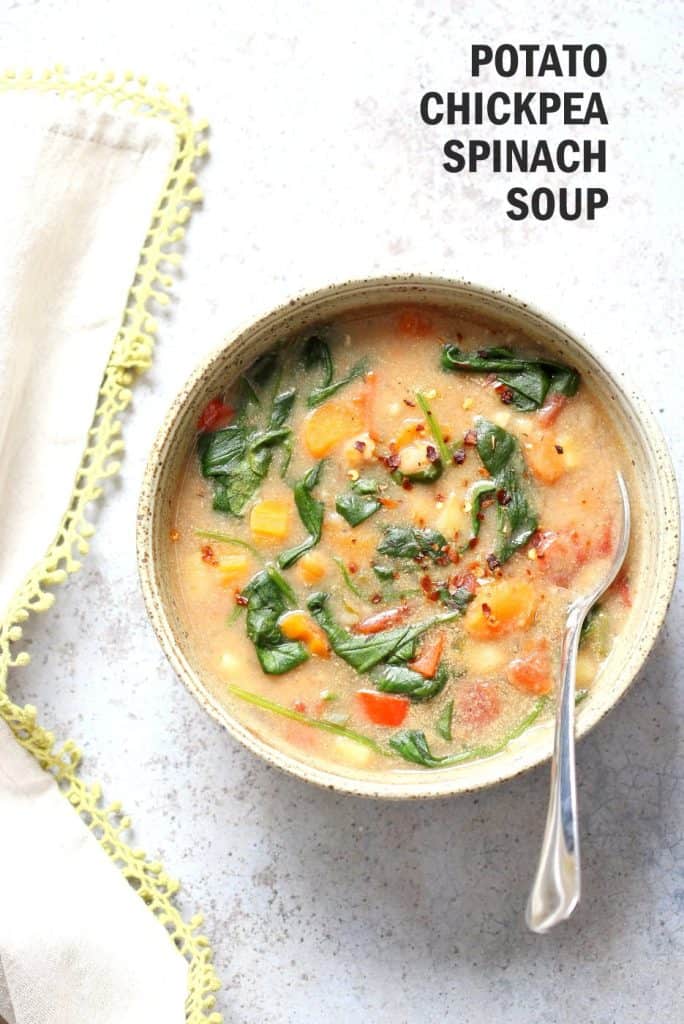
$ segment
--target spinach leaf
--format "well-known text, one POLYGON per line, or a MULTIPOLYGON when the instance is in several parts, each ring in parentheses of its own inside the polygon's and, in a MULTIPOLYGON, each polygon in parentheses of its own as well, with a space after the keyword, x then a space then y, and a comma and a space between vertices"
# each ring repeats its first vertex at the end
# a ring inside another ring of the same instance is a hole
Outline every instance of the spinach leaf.
POLYGON ((523 487, 524 464, 516 438, 501 428, 481 418, 476 425, 477 449, 483 463, 493 478, 493 482, 497 497, 497 544, 495 553, 499 562, 503 563, 528 542, 538 526, 538 519, 530 504, 523 487))
POLYGON ((452 590, 447 583, 442 583, 437 589, 437 593, 440 601, 447 607, 458 611, 464 613, 468 605, 474 599, 474 595, 466 586, 459 586, 452 590))
POLYGON ((327 605, 328 595, 324 593, 318 593, 311 596, 307 604, 312 616, 324 630, 335 653, 360 673, 365 673, 379 664, 391 660, 407 661, 415 656, 417 641, 425 632, 440 622, 450 621, 455 617, 454 613, 434 617, 419 623, 385 630, 375 634, 352 634, 336 623, 327 605))
POLYGON ((482 757, 490 757, 504 750, 509 743, 532 725, 540 715, 546 704, 546 698, 542 697, 537 700, 529 713, 508 733, 497 744, 465 748, 455 753, 442 756, 434 755, 431 751, 424 732, 417 730, 402 730, 392 736, 389 741, 390 748, 406 760, 419 765, 430 768, 448 767, 482 757))
POLYGON ((518 449, 516 438, 502 428, 480 417, 476 425, 477 445, 478 454, 485 467, 494 479, 509 463, 511 459, 518 449))
POLYGON ((374 684, 379 691, 389 693, 407 695, 412 701, 419 702, 426 701, 431 699, 442 691, 448 680, 449 674, 446 666, 442 663, 432 679, 427 678, 405 665, 387 665, 378 670, 373 677, 374 684))
POLYGON ((377 578, 384 582, 393 581, 396 572, 389 566, 377 565, 372 565, 373 571, 377 578))
POLYGON ((437 719, 435 726, 436 731, 440 737, 448 741, 452 741, 452 724, 454 704, 453 698, 444 706, 437 719))
POLYGON ((272 567, 268 567, 256 574, 242 590, 242 595, 248 599, 246 622, 247 634, 255 647, 258 658, 264 673, 278 675, 288 671, 307 660, 309 655, 303 643, 287 640, 278 626, 279 617, 294 604, 294 595, 287 581, 272 567))
POLYGON ((329 333, 327 329, 323 329, 320 334, 313 335, 306 340, 304 348, 303 361, 306 369, 310 370, 317 365, 321 367, 322 373, 321 387, 326 387, 330 385, 333 379, 334 371, 332 358, 329 346, 323 335, 329 333))
POLYGON ((379 553, 398 558, 416 559, 426 557, 436 562, 440 561, 445 557, 448 546, 446 539, 439 531, 429 528, 422 529, 411 527, 396 526, 387 528, 377 549, 379 553))
MULTIPOLYGON (((293 387, 275 395, 267 424, 260 429, 249 421, 248 411, 252 401, 248 394, 241 399, 241 406, 237 421, 218 431, 201 435, 197 444, 203 476, 212 480, 214 492, 213 508, 232 516, 240 516, 268 473, 271 464, 274 448, 288 442, 291 432, 285 424, 293 405, 296 393, 293 387)), ((257 374, 256 379, 263 380, 263 370, 257 374)), ((248 382, 251 393, 258 397, 248 382)))
POLYGON ((608 654, 610 645, 609 630, 609 617, 607 611, 599 604, 595 604, 588 613, 581 628, 580 637, 580 645, 587 645, 591 647, 599 658, 603 658, 608 654))
POLYGON ((346 376, 335 381, 333 361, 329 346, 323 335, 328 331, 323 331, 319 334, 314 335, 307 339, 304 350, 304 365, 308 370, 319 364, 322 370, 322 377, 320 383, 312 388, 307 400, 308 408, 313 408, 321 404, 331 397, 344 387, 356 379, 365 375, 368 369, 368 361, 363 359, 356 363, 350 370, 346 376))
POLYGON ((361 478, 351 485, 351 490, 339 496, 336 501, 336 510, 351 526, 355 527, 366 520, 383 506, 378 497, 378 486, 376 481, 365 478, 361 478))
POLYGON ((580 378, 578 372, 572 368, 552 361, 521 357, 515 354, 512 349, 502 346, 471 352, 464 351, 454 344, 448 343, 443 347, 441 363, 444 370, 482 373, 493 372, 501 383, 510 389, 514 406, 524 411, 534 411, 542 406, 549 390, 571 397, 577 392, 580 378))
POLYGON ((444 466, 441 459, 437 458, 436 461, 430 463, 423 469, 410 473, 404 473, 397 469, 390 474, 392 480, 396 483, 401 486, 405 479, 413 483, 431 483, 440 478, 444 470, 444 466))
POLYGON ((321 461, 306 473, 303 479, 295 484, 294 491, 295 502, 302 522, 309 533, 308 537, 298 545, 282 553, 277 560, 280 568, 287 569, 296 563, 303 554, 317 544, 321 537, 324 513, 324 507, 323 503, 314 498, 311 492, 319 481, 323 462, 321 461))
POLYGON ((470 506, 471 530, 469 541, 478 536, 479 534, 481 523, 480 515, 482 502, 486 497, 496 491, 496 484, 491 480, 478 480, 470 488, 468 492, 466 501, 470 506))

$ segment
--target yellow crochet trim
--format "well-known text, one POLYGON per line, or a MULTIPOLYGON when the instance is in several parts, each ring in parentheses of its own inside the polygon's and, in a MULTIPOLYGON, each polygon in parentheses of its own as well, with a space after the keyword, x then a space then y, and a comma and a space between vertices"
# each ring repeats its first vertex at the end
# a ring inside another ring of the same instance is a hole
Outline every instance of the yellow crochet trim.
POLYGON ((0 626, 0 714, 20 742, 56 780, 62 791, 146 904, 167 929, 173 942, 189 962, 189 992, 186 1004, 187 1024, 220 1024, 222 1015, 212 1012, 219 983, 212 966, 212 953, 207 940, 198 931, 203 919, 198 914, 186 922, 174 903, 179 886, 161 867, 125 841, 132 825, 118 803, 103 805, 100 785, 79 778, 80 752, 70 739, 56 749, 54 735, 37 724, 35 708, 13 704, 6 690, 9 668, 28 664, 28 653, 15 650, 30 612, 44 611, 52 605, 55 595, 49 590, 80 568, 79 556, 86 555, 94 528, 85 516, 88 504, 102 496, 102 481, 118 472, 123 444, 120 438, 121 415, 131 399, 130 387, 137 373, 150 367, 157 325, 148 308, 152 304, 166 305, 173 280, 167 270, 179 264, 181 255, 173 249, 183 238, 192 206, 202 198, 193 170, 196 161, 207 154, 206 122, 192 123, 187 97, 172 101, 164 84, 150 89, 147 78, 126 74, 117 80, 113 73, 92 73, 79 78, 69 78, 60 65, 38 76, 10 71, 0 75, 0 92, 18 90, 52 94, 125 109, 128 114, 168 120, 175 128, 176 154, 142 249, 137 272, 103 379, 97 408, 70 502, 52 544, 15 595, 0 626))

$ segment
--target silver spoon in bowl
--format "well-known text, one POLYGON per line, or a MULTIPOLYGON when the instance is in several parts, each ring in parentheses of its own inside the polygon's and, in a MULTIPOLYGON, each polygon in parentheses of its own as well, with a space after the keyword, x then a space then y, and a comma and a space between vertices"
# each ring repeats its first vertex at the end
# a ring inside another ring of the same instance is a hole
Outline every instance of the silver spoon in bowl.
POLYGON ((539 863, 526 908, 526 923, 532 932, 543 933, 570 916, 580 899, 581 883, 575 763, 575 748, 574 725, 576 663, 582 624, 589 610, 614 581, 624 561, 629 542, 631 517, 629 500, 623 476, 617 472, 617 483, 621 498, 622 516, 620 531, 614 555, 604 577, 591 593, 577 597, 570 605, 561 647, 560 684, 557 700, 554 746, 551 768, 550 798, 539 863))

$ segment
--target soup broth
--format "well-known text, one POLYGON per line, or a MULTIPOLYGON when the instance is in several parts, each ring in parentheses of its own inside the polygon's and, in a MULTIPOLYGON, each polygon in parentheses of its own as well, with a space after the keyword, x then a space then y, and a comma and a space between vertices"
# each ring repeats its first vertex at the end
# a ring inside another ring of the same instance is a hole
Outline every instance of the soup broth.
MULTIPOLYGON (((209 401, 200 418, 178 492, 170 536, 174 582, 194 659, 211 691, 248 729, 289 754, 348 771, 432 770, 496 753, 514 737, 552 713, 561 635, 569 603, 603 574, 616 545, 619 502, 615 474, 629 465, 606 411, 573 368, 559 363, 516 331, 423 307, 365 311, 288 339, 209 401)), ((578 700, 590 689, 631 606, 629 561, 585 624, 578 663, 578 700)))

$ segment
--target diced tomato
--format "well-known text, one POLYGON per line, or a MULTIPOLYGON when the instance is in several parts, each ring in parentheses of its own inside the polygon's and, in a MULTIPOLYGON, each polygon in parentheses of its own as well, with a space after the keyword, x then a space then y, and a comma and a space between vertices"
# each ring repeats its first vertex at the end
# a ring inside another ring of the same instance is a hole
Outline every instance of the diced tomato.
POLYGON ((539 568, 552 582, 561 587, 567 587, 580 567, 586 560, 582 555, 578 542, 579 536, 575 530, 570 533, 558 533, 554 531, 545 531, 537 535, 534 542, 537 554, 539 568))
POLYGON ((293 708, 294 710, 300 713, 306 713, 307 708, 305 702, 301 700, 294 701, 293 708))
POLYGON ((485 682, 472 682, 465 685, 461 690, 458 697, 458 712, 459 720, 470 726, 481 727, 493 721, 500 714, 501 706, 500 698, 493 684, 485 682))
POLYGON ((599 537, 597 545, 597 553, 602 556, 607 556, 611 554, 613 549, 613 529, 612 522, 609 521, 604 524, 599 537))
POLYGON ((442 632, 426 639, 423 643, 418 657, 409 663, 410 668, 427 678, 433 678, 437 671, 442 654, 445 642, 445 636, 442 632))
POLYGON ((534 645, 530 645, 521 655, 510 662, 506 674, 509 682, 518 689, 524 692, 536 695, 548 694, 552 688, 551 660, 548 649, 548 642, 544 638, 534 645))
POLYGON ((397 327, 400 334, 406 336, 422 336, 428 333, 432 327, 432 322, 431 318, 419 310, 414 308, 407 308, 399 316, 397 322, 397 327))
POLYGON ((409 607, 406 605, 402 605, 395 608, 384 610, 373 615, 355 624, 352 628, 353 632, 364 634, 374 634, 402 623, 409 613, 409 607))
POLYGON ((370 690, 359 690, 355 696, 367 718, 375 724, 385 726, 398 726, 402 724, 408 712, 410 701, 405 696, 382 693, 370 690))
POLYGON ((303 723, 291 720, 284 723, 284 736, 285 740, 295 746, 305 749, 315 749, 318 744, 317 730, 303 723))
POLYGON ((216 566, 220 563, 214 551, 213 547, 209 544, 203 544, 200 549, 202 561, 209 565, 216 566))
POLYGON ((477 590, 477 585, 475 575, 471 572, 454 575, 449 581, 450 588, 454 589, 458 589, 462 588, 468 590, 468 592, 474 595, 477 590))
POLYGON ((537 418, 540 425, 545 428, 552 425, 556 420, 567 402, 567 397, 557 392, 552 392, 548 396, 544 404, 538 413, 537 418))
POLYGON ((217 430, 226 426, 232 421, 234 414, 234 409, 224 403, 218 397, 210 401, 205 407, 198 420, 197 429, 204 432, 217 430))
POLYGON ((619 596, 623 603, 627 607, 631 607, 632 601, 631 589, 627 574, 623 568, 619 573, 611 587, 619 596))

